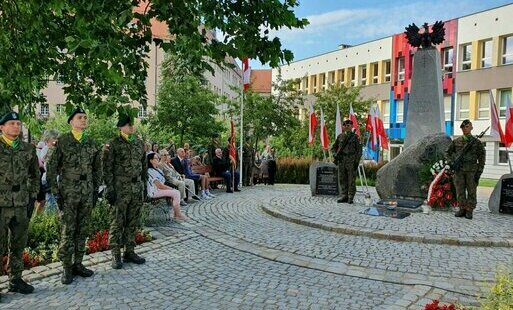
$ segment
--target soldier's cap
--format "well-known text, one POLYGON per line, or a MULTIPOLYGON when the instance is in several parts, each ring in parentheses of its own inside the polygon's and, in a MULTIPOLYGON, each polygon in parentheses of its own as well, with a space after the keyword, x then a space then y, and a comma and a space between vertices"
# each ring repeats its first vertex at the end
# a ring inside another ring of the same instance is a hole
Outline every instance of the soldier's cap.
POLYGON ((349 120, 346 120, 341 124, 345 125, 349 125, 347 124, 352 125, 353 125, 353 122, 352 121, 348 119, 349 120))
POLYGON ((7 121, 14 120, 20 120, 19 115, 17 112, 11 111, 2 116, 2 117, 0 120, 0 125, 4 125, 7 121))
POLYGON ((116 126, 119 128, 125 126, 127 124, 133 125, 133 118, 128 115, 124 114, 120 115, 116 126))
POLYGON ((471 123, 472 122, 468 119, 464 119, 466 120, 463 120, 460 126, 460 128, 463 128, 467 125, 471 123))
POLYGON ((80 113, 85 114, 86 114, 85 110, 80 107, 76 107, 72 112, 68 118, 67 123, 68 121, 68 125, 69 124, 75 115, 80 113))

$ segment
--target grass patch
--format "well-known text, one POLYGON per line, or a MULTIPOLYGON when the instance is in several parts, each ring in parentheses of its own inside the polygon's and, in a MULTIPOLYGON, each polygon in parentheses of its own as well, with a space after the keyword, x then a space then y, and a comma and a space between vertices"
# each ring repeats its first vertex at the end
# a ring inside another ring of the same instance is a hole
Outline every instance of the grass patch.
POLYGON ((498 181, 497 179, 489 179, 483 178, 479 180, 479 186, 486 187, 495 187, 498 181))

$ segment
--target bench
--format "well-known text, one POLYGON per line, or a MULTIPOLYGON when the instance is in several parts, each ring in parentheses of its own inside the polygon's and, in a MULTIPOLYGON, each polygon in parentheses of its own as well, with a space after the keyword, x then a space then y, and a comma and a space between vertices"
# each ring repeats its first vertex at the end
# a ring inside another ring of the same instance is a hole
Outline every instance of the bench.
POLYGON ((205 175, 207 173, 209 174, 208 181, 211 183, 219 183, 224 184, 224 178, 222 177, 214 176, 210 176, 210 175, 212 172, 212 166, 210 165, 204 165, 202 166, 192 166, 191 169, 194 173, 205 175))
POLYGON ((169 204, 166 197, 162 197, 160 198, 147 198, 147 201, 143 205, 143 214, 144 222, 145 226, 152 226, 156 227, 160 226, 164 226, 167 222, 171 220, 170 215, 171 206, 169 204))

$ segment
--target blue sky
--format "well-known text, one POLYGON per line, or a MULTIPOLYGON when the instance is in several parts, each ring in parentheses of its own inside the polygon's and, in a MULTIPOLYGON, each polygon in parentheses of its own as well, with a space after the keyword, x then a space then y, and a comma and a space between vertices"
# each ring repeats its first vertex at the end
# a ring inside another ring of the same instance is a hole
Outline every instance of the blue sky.
MULTIPOLYGON (((404 27, 413 22, 418 25, 427 22, 432 23, 437 20, 446 20, 463 16, 510 3, 512 1, 496 0, 461 0, 457 1, 445 0, 419 0, 405 1, 393 0, 389 1, 367 0, 354 1, 332 0, 300 0, 300 5, 295 10, 296 16, 305 17, 311 22, 305 29, 293 30, 284 29, 273 33, 281 39, 283 47, 294 52, 295 61, 335 50, 340 43, 355 45, 392 35, 404 31, 404 27)), ((252 69, 268 68, 254 59, 251 63, 252 69)))

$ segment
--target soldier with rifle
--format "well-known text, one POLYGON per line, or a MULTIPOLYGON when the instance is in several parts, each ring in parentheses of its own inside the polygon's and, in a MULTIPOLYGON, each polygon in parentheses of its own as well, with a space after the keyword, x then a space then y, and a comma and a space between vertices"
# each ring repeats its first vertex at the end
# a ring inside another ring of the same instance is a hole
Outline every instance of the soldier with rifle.
POLYGON ((467 119, 461 123, 460 127, 464 135, 454 139, 446 152, 446 158, 449 162, 450 170, 454 171, 454 184, 456 191, 456 196, 459 208, 455 215, 457 217, 464 217, 467 219, 473 219, 473 211, 476 206, 476 191, 480 177, 484 169, 485 159, 485 148, 479 139, 483 136, 486 130, 476 137, 472 136, 471 132, 473 128, 471 121, 467 119))

